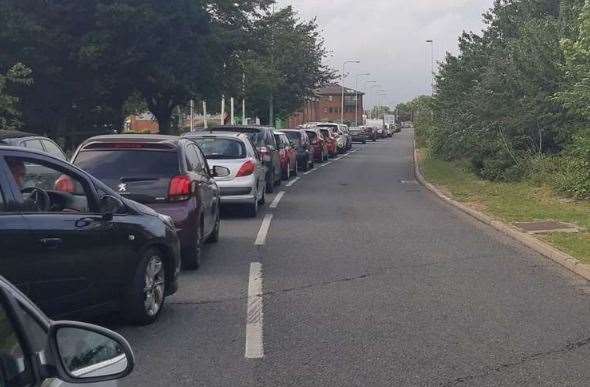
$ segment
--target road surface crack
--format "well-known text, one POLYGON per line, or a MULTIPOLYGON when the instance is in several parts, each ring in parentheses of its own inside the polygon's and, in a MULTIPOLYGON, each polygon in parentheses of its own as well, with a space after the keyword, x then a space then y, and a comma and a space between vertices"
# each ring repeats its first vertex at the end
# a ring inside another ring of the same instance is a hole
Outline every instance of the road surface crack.
POLYGON ((442 386, 451 386, 465 383, 486 377, 494 373, 500 373, 505 370, 513 368, 544 357, 559 354, 564 354, 573 352, 589 344, 590 344, 590 337, 582 340, 570 343, 560 348, 552 350, 523 355, 520 359, 511 362, 503 363, 493 367, 485 367, 483 372, 476 374, 457 378, 451 381, 446 382, 439 384, 442 386))

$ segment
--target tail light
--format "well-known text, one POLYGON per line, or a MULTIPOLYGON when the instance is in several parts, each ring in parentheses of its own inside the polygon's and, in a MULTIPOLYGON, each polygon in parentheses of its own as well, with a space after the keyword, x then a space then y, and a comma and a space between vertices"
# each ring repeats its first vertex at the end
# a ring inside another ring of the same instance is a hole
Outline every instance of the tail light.
POLYGON ((268 148, 266 147, 260 147, 259 151, 264 157, 264 155, 268 155, 269 153, 268 148))
POLYGON ((251 160, 247 160, 240 168, 236 176, 237 177, 242 177, 252 175, 255 171, 256 167, 255 163, 251 160))
POLYGON ((168 194, 168 199, 175 201, 181 201, 189 199, 193 192, 193 187, 192 182, 188 176, 181 175, 172 178, 170 182, 168 194))
POLYGON ((67 193, 71 193, 71 194, 75 193, 75 184, 73 180, 67 175, 61 175, 56 181, 54 185, 54 189, 57 191, 67 193))

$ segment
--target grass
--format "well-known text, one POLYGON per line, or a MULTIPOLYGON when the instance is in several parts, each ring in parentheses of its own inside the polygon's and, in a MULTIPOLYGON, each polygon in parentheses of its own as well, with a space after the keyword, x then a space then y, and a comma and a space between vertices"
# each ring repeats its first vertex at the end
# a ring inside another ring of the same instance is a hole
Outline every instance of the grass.
POLYGON ((549 187, 536 186, 530 182, 502 183, 483 181, 470 171, 466 163, 456 162, 447 162, 426 157, 421 162, 421 168, 427 180, 449 193, 452 197, 473 207, 508 223, 525 221, 552 220, 573 223, 582 228, 583 232, 573 234, 557 233, 545 235, 539 237, 561 250, 577 258, 585 263, 590 264, 590 202, 566 200, 555 195, 549 187))

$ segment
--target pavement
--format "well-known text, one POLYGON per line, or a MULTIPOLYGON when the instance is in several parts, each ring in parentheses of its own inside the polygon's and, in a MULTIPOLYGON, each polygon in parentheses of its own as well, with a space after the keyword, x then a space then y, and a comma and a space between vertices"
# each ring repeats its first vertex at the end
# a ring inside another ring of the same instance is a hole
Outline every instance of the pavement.
POLYGON ((265 208, 257 219, 248 219, 237 210, 224 211, 220 242, 205 248, 203 266, 198 272, 183 273, 178 294, 170 298, 159 321, 147 327, 112 327, 129 339, 138 360, 133 374, 121 382, 122 386, 365 386, 417 385, 424 386, 477 385, 590 385, 590 283, 438 199, 414 180, 411 132, 405 131, 392 138, 355 146, 355 152, 300 177, 293 185, 276 190, 285 192, 278 201, 275 194, 267 197, 267 203, 275 202, 276 208, 265 208))

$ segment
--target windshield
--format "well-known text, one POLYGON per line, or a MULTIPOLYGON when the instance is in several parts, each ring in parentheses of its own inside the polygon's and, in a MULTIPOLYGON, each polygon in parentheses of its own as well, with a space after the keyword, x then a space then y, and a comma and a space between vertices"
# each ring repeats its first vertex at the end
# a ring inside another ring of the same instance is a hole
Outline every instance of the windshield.
POLYGON ((285 133, 288 139, 292 142, 299 145, 301 136, 299 133, 295 132, 291 132, 287 131, 285 133))
POLYGON ((110 186, 114 182, 127 179, 146 179, 166 177, 169 178, 179 174, 179 161, 176 151, 132 150, 89 150, 87 151, 82 151, 78 154, 73 162, 79 167, 110 186))
POLYGON ((203 138, 198 138, 194 139, 198 144, 201 150, 207 159, 242 159, 246 157, 246 149, 244 143, 238 140, 205 137, 203 138))

